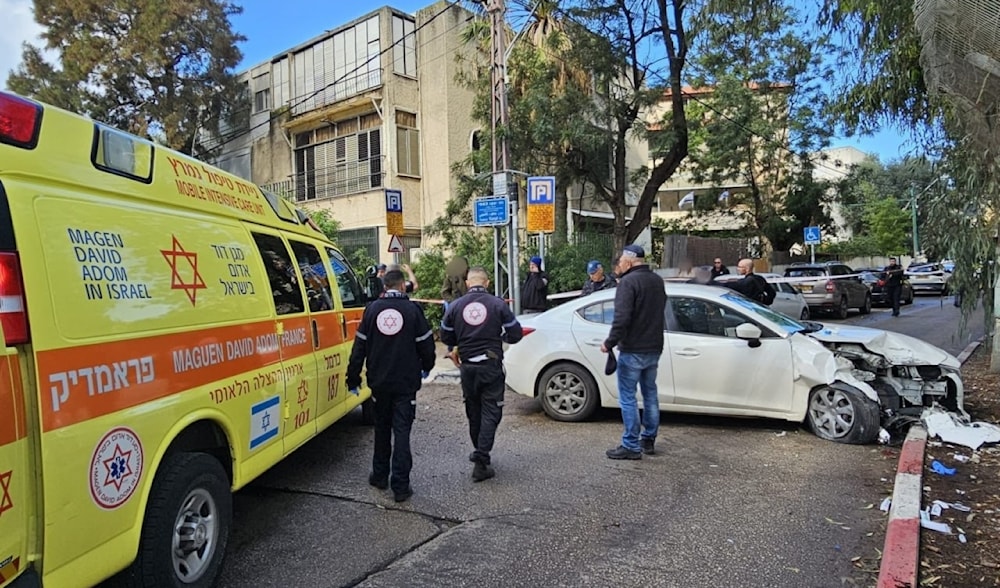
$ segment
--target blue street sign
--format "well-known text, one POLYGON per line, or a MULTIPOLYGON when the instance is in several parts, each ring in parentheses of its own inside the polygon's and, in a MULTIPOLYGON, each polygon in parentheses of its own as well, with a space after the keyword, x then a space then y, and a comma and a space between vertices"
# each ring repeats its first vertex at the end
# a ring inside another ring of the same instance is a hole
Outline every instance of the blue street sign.
POLYGON ((385 189, 386 208, 386 212, 395 212, 402 213, 402 195, 400 190, 392 189, 385 189))
POLYGON ((475 226, 500 226, 509 224, 509 200, 505 197, 489 196, 474 199, 474 222, 475 226))
POLYGON ((804 241, 806 245, 817 245, 821 244, 821 229, 817 226, 804 227, 804 241))
POLYGON ((546 204, 554 204, 555 186, 555 177, 529 177, 527 180, 527 205, 546 204))

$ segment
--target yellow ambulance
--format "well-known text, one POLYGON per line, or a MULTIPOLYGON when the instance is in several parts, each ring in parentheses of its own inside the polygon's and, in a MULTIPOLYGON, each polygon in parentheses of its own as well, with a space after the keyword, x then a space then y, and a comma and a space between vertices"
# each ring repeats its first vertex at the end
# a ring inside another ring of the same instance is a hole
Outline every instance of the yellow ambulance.
POLYGON ((366 301, 366 291, 344 256, 289 202, 209 165, 76 115, 0 91, 0 379, 0 586, 41 584, 47 588, 90 586, 110 577, 127 586, 210 586, 217 581, 231 526, 231 494, 369 398, 370 390, 350 395, 343 384, 350 347, 366 301))

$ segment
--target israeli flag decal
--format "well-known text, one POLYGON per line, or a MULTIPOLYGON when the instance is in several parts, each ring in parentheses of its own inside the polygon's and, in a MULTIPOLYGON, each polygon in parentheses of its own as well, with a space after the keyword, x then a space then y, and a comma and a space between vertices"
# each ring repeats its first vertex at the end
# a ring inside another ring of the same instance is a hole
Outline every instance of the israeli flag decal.
POLYGON ((279 396, 274 396, 251 406, 251 414, 250 449, 253 450, 278 435, 280 422, 279 417, 279 410, 280 400, 279 396))

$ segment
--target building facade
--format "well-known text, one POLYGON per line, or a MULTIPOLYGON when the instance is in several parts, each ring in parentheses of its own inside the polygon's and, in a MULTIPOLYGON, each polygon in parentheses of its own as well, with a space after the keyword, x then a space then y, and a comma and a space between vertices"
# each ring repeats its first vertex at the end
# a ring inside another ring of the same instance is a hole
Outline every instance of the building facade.
POLYGON ((472 118, 473 92, 455 81, 461 65, 454 56, 467 50, 461 36, 473 13, 442 0, 411 15, 386 6, 309 40, 243 72, 251 109, 247 131, 226 140, 215 156, 216 165, 290 199, 311 212, 325 211, 341 225, 339 245, 349 253, 363 247, 371 258, 389 261, 385 189, 399 190, 402 194, 404 260, 426 243, 421 228, 442 214, 455 186, 450 164, 468 156, 477 125, 472 118))

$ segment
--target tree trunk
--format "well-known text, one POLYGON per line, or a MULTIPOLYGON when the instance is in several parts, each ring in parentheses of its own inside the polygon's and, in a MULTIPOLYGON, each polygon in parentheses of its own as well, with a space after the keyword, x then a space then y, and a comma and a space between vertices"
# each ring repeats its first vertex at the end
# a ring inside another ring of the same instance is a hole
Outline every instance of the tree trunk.
POLYGON ((566 244, 568 240, 567 233, 567 220, 569 196, 568 194, 569 190, 568 181, 563 181, 561 184, 557 182, 556 190, 554 195, 555 219, 554 232, 551 243, 552 247, 555 248, 566 244))

